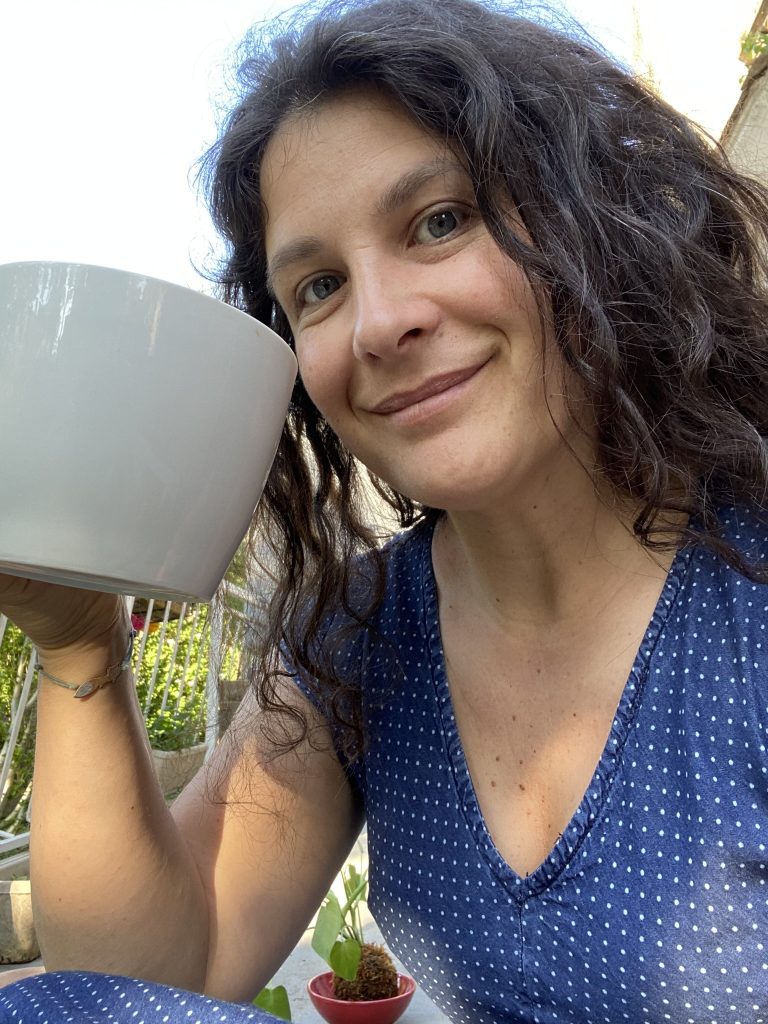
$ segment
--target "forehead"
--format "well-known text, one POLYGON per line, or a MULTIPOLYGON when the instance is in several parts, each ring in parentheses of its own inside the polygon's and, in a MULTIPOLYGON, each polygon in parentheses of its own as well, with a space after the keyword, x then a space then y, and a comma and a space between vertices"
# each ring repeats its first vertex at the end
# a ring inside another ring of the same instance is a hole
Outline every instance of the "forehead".
POLYGON ((278 129, 268 144, 261 167, 261 193, 266 213, 266 240, 269 248, 271 237, 288 222, 298 222, 310 213, 315 217, 332 219, 334 209, 353 200, 372 198, 397 177, 417 165, 451 157, 447 146, 423 129, 394 101, 377 93, 360 92, 336 97, 311 110, 292 115, 278 129))
POLYGON ((303 162, 313 164, 317 158, 334 162, 336 155, 361 154, 361 148, 409 145, 437 149, 444 148, 435 137, 424 130, 401 105, 384 94, 369 89, 344 93, 288 116, 278 127, 267 146, 261 169, 262 187, 273 185, 275 175, 280 174, 290 165, 303 162))

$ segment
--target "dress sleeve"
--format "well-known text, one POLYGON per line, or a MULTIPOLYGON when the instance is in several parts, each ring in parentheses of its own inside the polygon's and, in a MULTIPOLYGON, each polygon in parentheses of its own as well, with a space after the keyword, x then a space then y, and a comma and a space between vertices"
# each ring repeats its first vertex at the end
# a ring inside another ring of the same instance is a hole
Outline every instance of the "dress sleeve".
MULTIPOLYGON (((326 702, 314 677, 308 677, 306 671, 295 664, 289 652, 287 644, 283 643, 280 650, 282 669, 286 676, 291 679, 299 691, 326 720, 330 728, 336 755, 356 791, 365 800, 365 779, 364 754, 352 760, 345 754, 341 740, 341 727, 333 720, 326 702)), ((355 678, 359 678, 359 670, 364 660, 359 653, 359 648, 365 644, 361 637, 358 642, 349 644, 347 650, 339 653, 342 671, 358 672, 355 678), (356 660, 360 659, 357 666, 350 664, 356 660)), ((333 631, 330 626, 325 630, 322 642, 326 642, 333 631)), ((366 705, 363 698, 363 710, 366 705)))

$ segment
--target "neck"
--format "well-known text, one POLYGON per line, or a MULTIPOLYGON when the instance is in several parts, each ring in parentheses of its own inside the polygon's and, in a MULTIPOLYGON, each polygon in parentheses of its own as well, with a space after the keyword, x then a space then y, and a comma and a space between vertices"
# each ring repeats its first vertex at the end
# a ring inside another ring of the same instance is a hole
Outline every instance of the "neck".
POLYGON ((662 579, 668 570, 673 554, 652 552, 641 546, 630 530, 635 508, 619 502, 607 489, 601 494, 583 467, 574 460, 570 466, 531 487, 525 495, 516 494, 514 502, 498 503, 483 511, 447 513, 436 532, 433 553, 436 577, 441 594, 501 623, 514 622, 517 628, 529 626, 531 630, 554 629, 585 618, 585 614, 598 613, 624 589, 638 584, 640 578, 662 579))

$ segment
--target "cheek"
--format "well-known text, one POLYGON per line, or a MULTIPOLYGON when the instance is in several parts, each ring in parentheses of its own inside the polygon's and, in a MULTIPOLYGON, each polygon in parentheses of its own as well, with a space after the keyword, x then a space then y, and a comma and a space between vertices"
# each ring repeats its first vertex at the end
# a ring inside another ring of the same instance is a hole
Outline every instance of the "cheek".
POLYGON ((342 369, 338 364, 338 358, 334 359, 333 349, 329 346, 323 346, 308 339, 303 339, 296 342, 296 353, 300 378, 310 399, 326 420, 331 424, 338 414, 339 406, 345 395, 345 385, 342 369))
POLYGON ((319 405, 317 396, 322 396, 323 391, 322 374, 322 367, 319 361, 303 346, 296 344, 296 353, 298 364, 298 372, 306 391, 315 405, 319 405))
POLYGON ((542 334, 538 308, 530 283, 518 265, 498 253, 492 275, 496 283, 495 294, 495 302, 492 307, 497 316, 525 320, 532 336, 541 338, 542 334))
POLYGON ((471 258, 461 270, 461 290, 465 310, 479 320, 502 328, 524 324, 527 333, 540 336, 537 305, 528 279, 518 264, 505 255, 487 235, 483 243, 472 251, 471 258))

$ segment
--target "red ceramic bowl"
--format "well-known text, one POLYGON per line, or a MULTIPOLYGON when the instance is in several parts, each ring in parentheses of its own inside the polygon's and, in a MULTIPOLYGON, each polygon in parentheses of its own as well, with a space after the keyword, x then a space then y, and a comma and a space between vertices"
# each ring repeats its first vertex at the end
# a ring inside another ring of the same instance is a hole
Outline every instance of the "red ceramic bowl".
POLYGON ((313 1005, 328 1024, 392 1024, 399 1019, 412 999, 416 986, 413 979, 402 974, 398 974, 399 990, 397 995, 386 999, 362 1001, 341 1000, 333 996, 331 971, 314 976, 308 983, 308 991, 313 1005))

